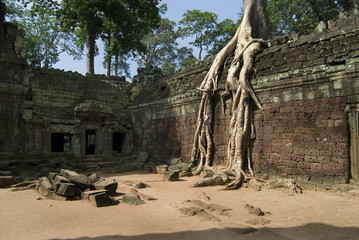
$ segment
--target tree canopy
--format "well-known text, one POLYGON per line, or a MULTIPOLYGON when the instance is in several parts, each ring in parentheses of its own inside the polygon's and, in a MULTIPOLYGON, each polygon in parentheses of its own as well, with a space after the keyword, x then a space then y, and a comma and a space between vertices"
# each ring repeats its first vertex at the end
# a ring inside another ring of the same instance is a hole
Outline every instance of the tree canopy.
POLYGON ((267 0, 267 10, 268 18, 270 23, 272 35, 277 36, 288 34, 293 31, 294 31, 303 35, 308 34, 313 31, 320 21, 326 22, 329 20, 333 20, 337 19, 339 14, 340 9, 340 5, 339 1, 327 0, 267 0))
POLYGON ((207 50, 211 46, 212 46, 215 40, 216 36, 215 37, 216 26, 218 19, 217 14, 210 12, 203 12, 199 10, 195 9, 196 10, 187 10, 187 12, 183 14, 183 18, 181 19, 179 23, 181 26, 179 30, 183 37, 194 37, 194 41, 190 42, 190 44, 200 49, 199 51, 198 60, 201 60, 203 50, 207 50))
MULTIPOLYGON (((237 28, 241 22, 242 14, 237 21, 228 19, 219 22, 217 14, 210 12, 203 12, 197 9, 186 11, 180 21, 178 31, 176 23, 169 20, 160 18, 160 13, 166 11, 166 5, 158 6, 160 0, 18 0, 4 0, 8 9, 8 19, 17 23, 26 33, 23 54, 33 66, 50 66, 59 60, 59 54, 65 51, 76 58, 80 58, 86 45, 87 72, 94 73, 94 58, 97 52, 96 40, 101 39, 105 48, 105 63, 107 76, 112 70, 116 75, 120 72, 128 75, 128 60, 133 53, 137 54, 136 59, 142 67, 152 65, 162 68, 165 74, 169 74, 194 63, 193 49, 186 47, 178 47, 177 38, 191 38, 190 45, 199 49, 198 60, 202 59, 204 54, 215 55, 226 45, 235 34, 237 28)), ((358 0, 265 0, 272 36, 278 36, 288 34, 294 31, 302 35, 312 32, 320 21, 336 20, 340 11, 348 12, 359 7, 358 0)))
POLYGON ((85 31, 85 39, 82 38, 82 43, 86 43, 86 54, 87 64, 86 71, 89 73, 94 73, 95 41, 101 33, 116 34, 116 39, 122 48, 128 49, 137 47, 141 39, 149 30, 157 25, 160 19, 158 5, 158 0, 113 0, 109 1, 97 0, 62 0, 61 7, 59 14, 63 20, 63 26, 73 32, 83 37, 85 31))
POLYGON ((180 32, 176 30, 176 23, 166 18, 162 18, 158 27, 142 38, 142 42, 145 48, 136 52, 137 57, 136 57, 138 65, 145 67, 156 66, 161 68, 164 75, 172 74, 181 68, 193 64, 196 60, 192 53, 192 49, 185 47, 179 48, 178 45, 177 39, 181 36, 180 32))

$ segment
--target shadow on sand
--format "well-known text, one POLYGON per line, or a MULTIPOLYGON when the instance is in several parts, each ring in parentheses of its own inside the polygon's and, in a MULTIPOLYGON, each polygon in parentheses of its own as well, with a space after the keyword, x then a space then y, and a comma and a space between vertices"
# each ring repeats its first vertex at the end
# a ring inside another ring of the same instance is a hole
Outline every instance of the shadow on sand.
POLYGON ((111 235, 96 237, 67 238, 65 239, 60 238, 52 239, 50 240, 178 240, 222 240, 220 239, 229 240, 235 239, 246 240, 262 240, 260 239, 269 240, 313 240, 317 239, 334 240, 340 239, 353 240, 359 239, 359 228, 351 227, 337 227, 329 225, 317 223, 312 223, 301 226, 285 228, 267 228, 267 227, 258 229, 248 228, 236 228, 214 229, 199 231, 189 231, 170 233, 157 233, 131 236, 111 235))

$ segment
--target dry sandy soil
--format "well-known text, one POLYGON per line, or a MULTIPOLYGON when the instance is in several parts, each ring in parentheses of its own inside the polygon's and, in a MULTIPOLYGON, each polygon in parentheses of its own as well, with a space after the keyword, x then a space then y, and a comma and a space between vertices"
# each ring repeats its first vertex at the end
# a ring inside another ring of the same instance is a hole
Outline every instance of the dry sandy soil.
POLYGON ((97 208, 84 201, 60 201, 44 199, 38 200, 41 196, 35 190, 13 191, 6 189, 0 189, 0 239, 8 240, 43 239, 105 240, 109 239, 118 240, 151 239, 155 240, 164 239, 198 240, 223 239, 229 240, 236 239, 264 239, 268 240, 297 239, 359 239, 359 197, 345 193, 318 191, 304 191, 302 195, 293 194, 284 189, 266 189, 258 192, 252 189, 242 189, 234 191, 220 191, 223 187, 190 188, 189 186, 198 179, 197 177, 185 178, 178 182, 164 182, 161 175, 153 174, 145 174, 137 172, 132 172, 113 176, 105 176, 111 179, 116 179, 119 183, 117 199, 121 199, 123 193, 128 193, 135 183, 141 181, 152 186, 138 191, 158 199, 154 201, 146 201, 143 205, 133 206, 121 204, 109 207, 97 208), (208 204, 216 204, 233 210, 224 212, 216 211, 206 211, 218 219, 211 219, 207 217, 195 216, 188 216, 181 213, 180 209, 186 207, 194 207, 185 200, 200 200, 208 204), (245 207, 246 204, 261 208, 266 214, 262 216, 251 215, 245 207), (205 200, 203 192, 211 199, 205 200))

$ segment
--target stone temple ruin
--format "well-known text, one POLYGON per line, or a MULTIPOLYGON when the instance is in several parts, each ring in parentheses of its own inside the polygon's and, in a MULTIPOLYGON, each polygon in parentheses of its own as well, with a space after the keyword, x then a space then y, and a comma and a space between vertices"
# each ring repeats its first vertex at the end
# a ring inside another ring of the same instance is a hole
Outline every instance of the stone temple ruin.
MULTIPOLYGON (((0 18, 0 171, 20 171, 22 165, 30 165, 36 172, 50 170, 51 165, 58 168, 99 166, 126 160, 128 164, 140 169, 144 167, 151 171, 152 167, 173 156, 186 160, 190 158, 199 102, 202 95, 196 89, 200 84, 209 68, 213 59, 206 60, 173 75, 163 77, 158 69, 143 69, 132 85, 122 77, 107 77, 103 75, 85 75, 53 69, 31 69, 20 56, 22 41, 24 33, 13 24, 4 22, 4 12, 2 7, 0 18), (138 164, 132 162, 134 153, 147 153, 144 161, 138 164)), ((252 151, 253 168, 258 175, 275 176, 294 179, 299 182, 317 187, 359 180, 359 16, 350 16, 328 24, 309 35, 296 39, 286 36, 274 40, 256 57, 255 64, 256 71, 252 83, 255 91, 264 107, 264 112, 255 112, 256 138, 252 151)), ((219 96, 215 110, 214 137, 215 148, 213 166, 222 165, 226 156, 230 115, 229 109, 223 113, 219 96)), ((226 74, 226 69, 222 74, 222 85, 226 74)))

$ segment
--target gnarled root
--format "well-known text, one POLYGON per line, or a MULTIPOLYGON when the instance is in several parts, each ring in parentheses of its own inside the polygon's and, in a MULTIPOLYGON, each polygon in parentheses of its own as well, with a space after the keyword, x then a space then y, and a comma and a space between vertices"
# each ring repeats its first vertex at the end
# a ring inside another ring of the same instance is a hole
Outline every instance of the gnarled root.
POLYGON ((200 173, 205 169, 211 166, 213 147, 213 142, 212 137, 213 133, 213 115, 212 111, 213 107, 212 99, 214 94, 218 90, 217 86, 220 73, 226 60, 234 53, 233 60, 229 69, 225 85, 226 94, 222 94, 222 105, 224 106, 223 96, 227 95, 232 97, 232 105, 231 109, 232 117, 229 128, 230 136, 227 152, 227 169, 234 172, 236 176, 236 180, 225 189, 237 189, 245 182, 254 177, 250 161, 250 143, 255 137, 252 103, 259 109, 263 110, 259 100, 254 92, 250 83, 249 79, 253 71, 254 58, 260 49, 265 40, 270 38, 269 27, 268 23, 259 22, 265 18, 265 4, 264 0, 252 0, 250 1, 244 1, 244 13, 242 22, 235 35, 232 39, 218 54, 214 60, 205 78, 198 89, 203 93, 198 114, 197 127, 194 140, 190 163, 190 168, 197 166, 191 174, 196 175, 200 173), (255 27, 261 26, 264 29, 253 29, 253 25, 255 27), (250 176, 245 173, 243 169, 248 169, 250 176))

